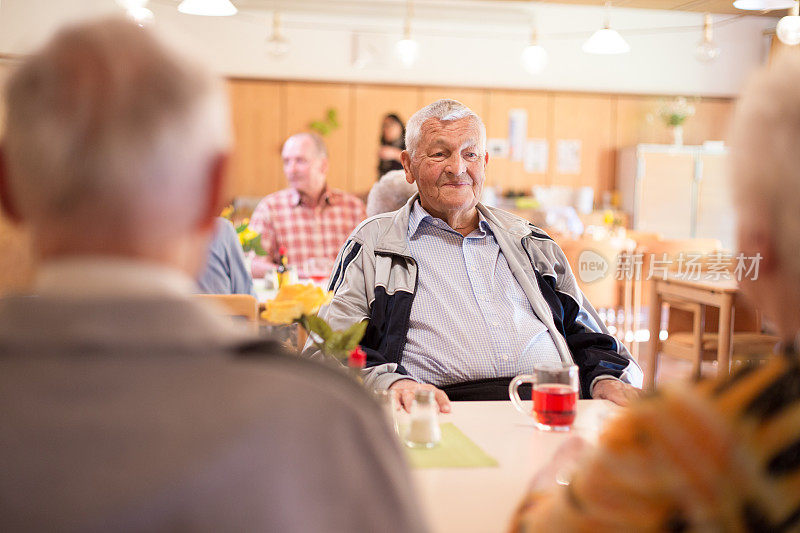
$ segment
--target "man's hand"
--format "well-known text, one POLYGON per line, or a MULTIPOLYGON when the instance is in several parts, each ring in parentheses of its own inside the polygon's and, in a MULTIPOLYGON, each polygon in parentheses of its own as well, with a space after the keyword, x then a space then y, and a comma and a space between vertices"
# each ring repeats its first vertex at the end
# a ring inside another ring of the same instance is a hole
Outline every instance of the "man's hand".
POLYGON ((625 406, 642 396, 642 391, 628 384, 615 379, 603 379, 595 384, 592 394, 593 398, 598 399, 606 399, 620 406, 625 406))
POLYGON ((450 402, 445 392, 429 384, 422 384, 410 379, 402 379, 393 383, 389 388, 390 391, 397 391, 397 396, 401 406, 409 412, 414 399, 414 395, 417 390, 433 390, 440 412, 445 413, 449 413, 451 409, 450 402))

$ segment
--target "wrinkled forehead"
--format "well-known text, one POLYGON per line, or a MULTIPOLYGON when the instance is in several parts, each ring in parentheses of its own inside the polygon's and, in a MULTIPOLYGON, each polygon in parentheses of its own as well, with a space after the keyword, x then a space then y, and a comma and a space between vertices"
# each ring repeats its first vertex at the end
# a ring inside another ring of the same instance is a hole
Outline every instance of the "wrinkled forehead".
POLYGON ((449 121, 443 121, 437 118, 431 118, 424 122, 420 130, 421 136, 419 148, 424 149, 431 146, 440 146, 458 150, 469 147, 475 147, 480 148, 481 142, 481 130, 477 121, 470 117, 449 121))

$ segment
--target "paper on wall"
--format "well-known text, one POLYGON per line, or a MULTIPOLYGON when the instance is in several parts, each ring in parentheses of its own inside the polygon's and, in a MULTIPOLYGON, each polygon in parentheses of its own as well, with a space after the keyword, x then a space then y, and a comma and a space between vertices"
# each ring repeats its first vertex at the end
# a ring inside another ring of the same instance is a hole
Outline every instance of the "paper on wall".
POLYGON ((509 112, 509 153, 511 161, 522 161, 524 155, 525 143, 527 136, 527 126, 528 114, 525 109, 511 109, 509 112))
POLYGON ((560 174, 571 174, 575 175, 580 174, 581 168, 581 155, 582 141, 577 139, 569 140, 557 140, 557 172, 560 174))
POLYGON ((491 158, 507 158, 509 155, 509 144, 508 139, 502 138, 491 138, 487 140, 487 151, 491 158))
POLYGON ((549 149, 549 144, 547 139, 528 139, 525 145, 523 161, 524 170, 529 173, 546 173, 548 165, 549 149))

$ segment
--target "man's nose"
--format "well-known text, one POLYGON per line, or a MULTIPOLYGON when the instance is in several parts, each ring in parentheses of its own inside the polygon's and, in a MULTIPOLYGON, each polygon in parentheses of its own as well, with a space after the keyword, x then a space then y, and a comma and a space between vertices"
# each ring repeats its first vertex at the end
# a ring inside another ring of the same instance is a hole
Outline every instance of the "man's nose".
POLYGON ((455 176, 459 176, 463 174, 466 170, 466 162, 463 158, 460 153, 453 153, 448 159, 446 163, 445 170, 447 174, 455 176))

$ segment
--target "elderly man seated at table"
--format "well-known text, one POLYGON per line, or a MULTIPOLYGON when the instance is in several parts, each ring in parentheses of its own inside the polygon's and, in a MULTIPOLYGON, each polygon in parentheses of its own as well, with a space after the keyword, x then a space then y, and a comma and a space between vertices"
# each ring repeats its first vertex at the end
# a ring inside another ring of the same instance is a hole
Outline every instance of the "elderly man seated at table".
POLYGON ((163 46, 153 35, 130 22, 113 20, 81 24, 61 32, 41 51, 28 57, 8 82, 4 108, 7 112, 0 164, 0 196, 4 213, 29 227, 42 264, 33 295, 0 298, 0 531, 296 531, 424 531, 402 454, 381 411, 360 386, 337 371, 283 353, 277 343, 256 339, 192 297, 193 277, 203 263, 218 209, 230 139, 224 87, 203 70, 163 46))
POLYGON ((335 293, 332 303, 320 313, 337 329, 358 321, 370 320, 362 345, 369 354, 365 382, 377 388, 397 390, 406 406, 419 388, 433 388, 441 410, 449 410, 448 397, 465 400, 506 399, 510 377, 532 370, 537 363, 575 362, 579 366, 582 397, 607 398, 622 405, 637 395, 642 373, 625 348, 604 329, 591 305, 585 300, 561 250, 547 235, 520 217, 479 204, 488 159, 485 128, 479 116, 455 100, 440 100, 418 111, 408 122, 403 163, 408 182, 417 184, 418 191, 401 210, 368 219, 354 231, 340 253, 329 286, 335 293))
POLYGON ((797 164, 800 145, 800 57, 789 54, 756 76, 740 97, 734 121, 731 152, 732 185, 737 212, 739 249, 746 255, 762 254, 758 278, 744 280, 741 289, 771 319, 785 340, 782 354, 773 356, 762 366, 750 365, 719 381, 707 381, 690 388, 674 387, 633 407, 610 425, 601 437, 599 448, 588 453, 581 463, 574 464, 579 447, 576 441, 569 442, 536 478, 511 527, 512 532, 567 531, 617 532, 622 531, 752 531, 775 532, 800 531, 800 361, 797 344, 800 339, 800 215, 800 168, 797 164), (567 487, 543 491, 555 486, 554 475, 568 465, 575 473, 567 487))

